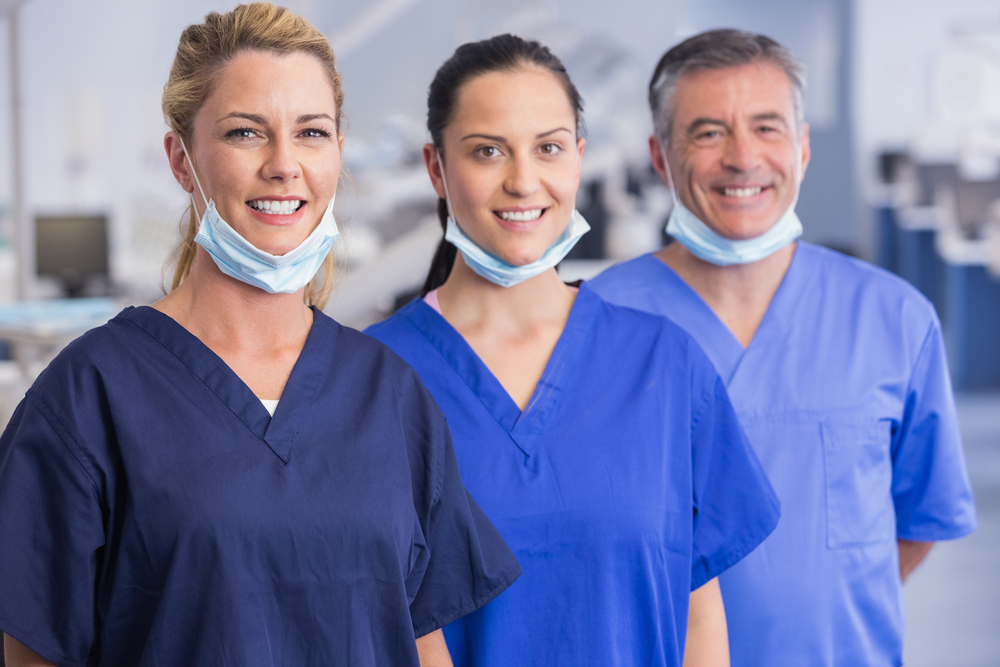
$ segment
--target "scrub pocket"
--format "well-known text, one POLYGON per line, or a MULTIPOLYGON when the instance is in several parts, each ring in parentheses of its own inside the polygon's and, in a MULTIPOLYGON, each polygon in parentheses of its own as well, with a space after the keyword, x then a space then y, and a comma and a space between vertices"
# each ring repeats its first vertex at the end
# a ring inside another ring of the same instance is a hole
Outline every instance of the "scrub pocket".
POLYGON ((894 510, 891 493, 892 469, 890 456, 891 436, 891 425, 888 420, 866 423, 825 423, 821 425, 825 473, 828 532, 828 547, 832 549, 863 546, 891 540, 894 535, 894 510))

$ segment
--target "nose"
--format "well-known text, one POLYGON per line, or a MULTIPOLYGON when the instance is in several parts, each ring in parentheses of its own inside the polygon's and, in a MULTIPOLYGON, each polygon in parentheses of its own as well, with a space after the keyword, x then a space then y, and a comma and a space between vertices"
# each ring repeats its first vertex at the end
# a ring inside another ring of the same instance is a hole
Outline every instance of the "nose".
POLYGON ((529 155, 523 155, 514 158, 509 164, 504 186, 505 190, 510 194, 520 197, 528 197, 538 189, 540 180, 536 166, 529 155))
POLYGON ((286 183, 302 175, 301 165, 296 156, 294 142, 284 138, 275 138, 267 148, 269 152, 262 169, 262 174, 265 179, 282 183, 286 183))
POLYGON ((755 140, 751 133, 742 128, 738 128, 728 136, 723 157, 723 165, 728 169, 740 173, 752 171, 757 165, 759 157, 755 140))

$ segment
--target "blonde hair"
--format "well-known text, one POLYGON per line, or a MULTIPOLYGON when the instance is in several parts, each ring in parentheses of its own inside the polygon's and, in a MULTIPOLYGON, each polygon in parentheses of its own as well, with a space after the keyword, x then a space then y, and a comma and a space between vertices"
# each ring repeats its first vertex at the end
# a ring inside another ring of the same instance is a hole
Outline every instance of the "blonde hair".
MULTIPOLYGON (((193 123, 196 114, 214 90, 217 79, 224 67, 239 54, 250 51, 262 51, 280 54, 303 53, 313 56, 325 70, 333 92, 336 106, 335 127, 340 132, 342 107, 344 98, 340 76, 335 67, 335 56, 326 38, 308 22, 286 8, 262 2, 240 5, 226 14, 209 13, 202 24, 191 25, 182 32, 175 59, 162 98, 162 110, 167 124, 190 148, 192 144, 193 123)), ((172 254, 176 265, 170 291, 176 289, 189 274, 196 254, 197 216, 193 206, 188 209, 188 223, 181 242, 172 254)), ((334 263, 332 251, 325 259, 322 271, 305 287, 304 302, 323 308, 333 288, 334 263)))

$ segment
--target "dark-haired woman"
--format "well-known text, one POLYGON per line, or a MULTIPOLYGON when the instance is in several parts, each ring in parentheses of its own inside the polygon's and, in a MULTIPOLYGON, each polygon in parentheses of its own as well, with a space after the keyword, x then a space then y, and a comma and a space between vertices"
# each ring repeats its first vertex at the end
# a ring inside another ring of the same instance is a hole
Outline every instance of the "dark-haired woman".
POLYGON ((581 106, 578 94, 558 60, 541 45, 507 35, 461 47, 441 68, 430 88, 428 122, 433 141, 424 148, 425 163, 439 196, 445 233, 422 297, 368 332, 387 343, 417 370, 448 418, 464 480, 523 565, 523 576, 499 599, 445 629, 456 665, 726 665, 728 657, 724 611, 715 577, 747 554, 771 532, 778 519, 777 501, 746 442, 722 384, 708 359, 690 338, 667 320, 607 304, 582 284, 578 289, 562 283, 553 267, 588 228, 574 207, 585 140, 579 136, 581 106))

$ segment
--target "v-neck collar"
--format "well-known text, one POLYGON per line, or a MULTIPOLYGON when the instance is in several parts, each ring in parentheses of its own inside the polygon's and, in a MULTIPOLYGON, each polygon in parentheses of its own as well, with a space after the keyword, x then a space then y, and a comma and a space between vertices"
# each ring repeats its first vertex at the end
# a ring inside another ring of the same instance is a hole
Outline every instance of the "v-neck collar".
POLYGON ((746 358, 783 341, 787 335, 782 326, 808 288, 808 262, 802 258, 811 252, 809 244, 799 241, 787 270, 748 346, 744 348, 737 338, 708 305, 701 296, 668 265, 653 254, 645 256, 659 280, 648 281, 651 290, 657 289, 656 285, 666 281, 669 287, 668 292, 677 297, 670 305, 671 317, 683 325, 713 361, 717 371, 727 386, 731 385, 746 358))
POLYGON ((416 299, 399 311, 399 315, 411 322, 439 352, 521 451, 527 456, 531 456, 538 438, 559 406, 559 400, 592 329, 601 301, 599 297, 585 286, 581 286, 570 312, 571 313, 523 413, 494 375, 465 340, 444 317, 429 306, 421 299, 416 299))
POLYGON ((336 338, 340 326, 315 308, 313 323, 303 348, 287 381, 273 418, 259 399, 223 360, 199 339, 166 314, 147 306, 125 309, 118 317, 129 321, 145 332, 170 352, 211 390, 254 435, 265 443, 286 464, 298 432, 296 425, 308 420, 308 406, 312 404, 321 382, 324 364, 308 363, 309 359, 321 353, 319 348, 336 338))

